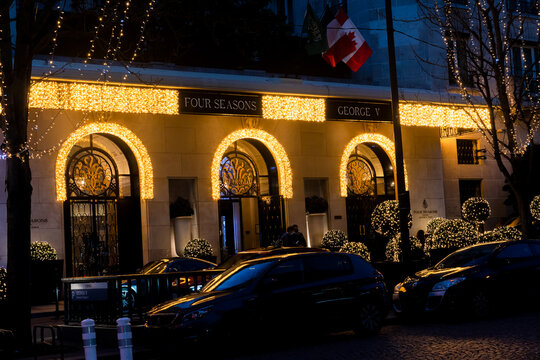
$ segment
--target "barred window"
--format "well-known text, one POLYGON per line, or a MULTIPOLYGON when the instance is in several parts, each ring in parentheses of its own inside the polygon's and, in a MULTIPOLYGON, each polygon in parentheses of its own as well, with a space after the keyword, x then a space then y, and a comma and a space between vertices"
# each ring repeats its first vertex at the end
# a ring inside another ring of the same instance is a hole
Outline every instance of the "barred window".
POLYGON ((477 144, 477 140, 463 139, 456 139, 457 147, 457 156, 458 164, 479 164, 477 155, 476 157, 477 144))

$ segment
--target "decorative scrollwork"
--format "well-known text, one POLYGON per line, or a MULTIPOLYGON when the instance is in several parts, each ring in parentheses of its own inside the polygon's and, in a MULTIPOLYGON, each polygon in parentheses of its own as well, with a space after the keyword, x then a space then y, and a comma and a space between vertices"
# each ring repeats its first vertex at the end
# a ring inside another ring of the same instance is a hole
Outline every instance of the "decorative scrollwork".
POLYGON ((110 165, 104 158, 96 154, 91 154, 89 153, 78 159, 73 168, 73 178, 74 182, 80 191, 86 195, 95 196, 105 193, 111 184, 113 173, 110 165))
POLYGON ((256 195, 257 190, 256 173, 251 163, 246 159, 235 154, 229 154, 224 157, 222 161, 220 172, 221 187, 223 195, 236 196, 247 196, 256 195))
POLYGON ((349 192, 355 195, 375 195, 375 181, 373 172, 370 165, 362 158, 356 157, 351 159, 347 165, 347 186, 349 192))

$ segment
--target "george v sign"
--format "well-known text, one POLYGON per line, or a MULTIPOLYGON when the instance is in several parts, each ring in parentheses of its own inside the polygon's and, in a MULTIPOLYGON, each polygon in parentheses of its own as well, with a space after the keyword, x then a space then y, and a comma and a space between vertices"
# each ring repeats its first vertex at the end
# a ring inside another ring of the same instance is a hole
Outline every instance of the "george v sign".
POLYGON ((388 122, 392 122, 392 111, 390 102, 372 102, 358 101, 347 99, 338 99, 330 98, 326 100, 326 119, 331 120, 367 121, 388 122))

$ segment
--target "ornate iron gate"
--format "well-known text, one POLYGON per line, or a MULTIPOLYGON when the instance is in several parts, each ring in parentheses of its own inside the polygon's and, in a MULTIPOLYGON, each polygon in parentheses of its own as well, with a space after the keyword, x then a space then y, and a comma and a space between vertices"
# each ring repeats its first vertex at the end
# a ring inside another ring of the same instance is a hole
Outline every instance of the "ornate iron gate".
POLYGON ((112 158, 105 152, 92 146, 92 140, 90 147, 81 149, 72 155, 68 167, 67 177, 68 191, 68 200, 66 204, 66 234, 70 235, 66 245, 66 271, 68 275, 79 276, 101 275, 107 273, 116 273, 119 269, 117 204, 119 195, 118 186, 118 173, 116 165, 112 158))
POLYGON ((284 218, 284 205, 282 196, 265 196, 263 197, 259 197, 259 220, 260 222, 259 227, 261 246, 268 246, 272 244, 272 242, 280 238, 283 233, 285 228, 284 218))

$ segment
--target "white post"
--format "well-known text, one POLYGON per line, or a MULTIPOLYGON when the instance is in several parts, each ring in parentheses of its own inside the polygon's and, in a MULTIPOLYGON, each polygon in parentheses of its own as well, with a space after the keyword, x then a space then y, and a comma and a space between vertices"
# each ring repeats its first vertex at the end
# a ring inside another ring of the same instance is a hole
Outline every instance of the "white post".
POLYGON ((118 343, 120 355, 120 360, 133 360, 132 347, 132 336, 130 324, 130 318, 125 317, 117 319, 117 329, 118 343))
POLYGON ((86 319, 81 322, 82 330, 82 335, 85 357, 86 360, 97 360, 96 342, 95 323, 94 319, 86 319))

